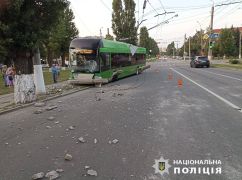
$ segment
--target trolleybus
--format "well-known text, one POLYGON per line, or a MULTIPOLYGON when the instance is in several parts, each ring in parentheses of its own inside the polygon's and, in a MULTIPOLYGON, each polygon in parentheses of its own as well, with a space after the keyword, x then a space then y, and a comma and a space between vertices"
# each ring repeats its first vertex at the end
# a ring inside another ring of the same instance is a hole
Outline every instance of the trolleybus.
POLYGON ((71 76, 69 82, 73 84, 86 84, 107 83, 134 74, 138 74, 150 67, 146 65, 146 48, 139 47, 126 43, 98 38, 77 38, 71 41, 69 51, 70 59, 69 63, 71 70, 71 76))

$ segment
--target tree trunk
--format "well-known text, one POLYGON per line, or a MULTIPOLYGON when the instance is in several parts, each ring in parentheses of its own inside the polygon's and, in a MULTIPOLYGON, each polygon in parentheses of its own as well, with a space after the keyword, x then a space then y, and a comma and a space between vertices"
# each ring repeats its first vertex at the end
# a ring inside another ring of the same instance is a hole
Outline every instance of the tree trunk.
POLYGON ((65 53, 64 52, 61 56, 62 66, 63 67, 67 66, 65 64, 65 53))
POLYGON ((14 100, 16 104, 19 103, 28 103, 33 101, 36 100, 35 87, 34 81, 33 74, 23 74, 21 75, 17 75, 15 76, 14 93, 14 100))
POLYGON ((51 54, 53 54, 49 47, 47 47, 47 60, 49 67, 52 67, 53 62, 52 59, 53 59, 53 55, 51 54))
POLYGON ((32 54, 28 52, 18 52, 17 51, 16 56, 14 59, 14 64, 16 71, 17 74, 33 74, 33 67, 32 54))
POLYGON ((33 76, 33 66, 32 55, 29 53, 25 51, 25 52, 16 53, 16 57, 14 59, 14 64, 16 71, 16 73, 14 81, 14 99, 15 103, 25 103, 34 101, 36 98, 35 90, 35 86, 33 76))

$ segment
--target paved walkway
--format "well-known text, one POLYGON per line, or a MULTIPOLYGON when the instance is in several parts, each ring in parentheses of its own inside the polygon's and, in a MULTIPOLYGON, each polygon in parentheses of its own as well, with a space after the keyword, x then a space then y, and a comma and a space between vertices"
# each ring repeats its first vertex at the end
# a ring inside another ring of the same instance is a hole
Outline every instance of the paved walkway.
MULTIPOLYGON (((11 94, 0 95, 0 109, 2 109, 6 107, 10 106, 14 104, 14 95, 13 93, 9 93, 11 94)), ((58 89, 62 89, 63 91, 63 87, 64 87, 68 85, 68 82, 66 81, 62 81, 64 82, 60 82, 55 84, 47 85, 46 87, 46 91, 49 92, 53 92, 51 91, 58 89)))

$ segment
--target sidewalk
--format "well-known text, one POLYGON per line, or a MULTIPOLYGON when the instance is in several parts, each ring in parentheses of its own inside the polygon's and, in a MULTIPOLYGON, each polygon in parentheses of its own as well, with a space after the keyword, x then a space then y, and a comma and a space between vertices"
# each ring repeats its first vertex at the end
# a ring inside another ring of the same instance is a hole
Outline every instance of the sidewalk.
MULTIPOLYGON (((66 82, 68 81, 65 81, 54 84, 48 85, 46 87, 46 95, 39 97, 44 100, 45 99, 59 95, 61 95, 65 93, 76 91, 79 89, 80 91, 80 86, 78 87, 74 87, 66 82)), ((14 103, 14 93, 11 93, 9 94, 0 95, 0 113, 9 109, 11 109, 21 106, 14 103)), ((81 89, 86 88, 83 86, 81 86, 81 89)))

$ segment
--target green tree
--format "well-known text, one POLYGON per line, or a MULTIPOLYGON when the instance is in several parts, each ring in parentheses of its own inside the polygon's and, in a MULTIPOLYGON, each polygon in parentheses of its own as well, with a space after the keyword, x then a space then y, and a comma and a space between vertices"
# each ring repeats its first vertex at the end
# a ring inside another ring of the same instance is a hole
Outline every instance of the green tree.
POLYGON ((113 0, 112 6, 113 10, 112 15, 112 26, 113 32, 116 37, 116 40, 120 40, 128 43, 136 45, 137 43, 137 31, 135 15, 135 2, 132 0, 113 0))
POLYGON ((149 37, 149 42, 148 40, 149 48, 148 46, 151 55, 154 56, 158 55, 159 53, 159 48, 156 42, 153 38, 149 37))
POLYGON ((232 28, 230 29, 225 28, 224 30, 223 28, 220 34, 219 43, 220 43, 219 47, 219 51, 221 55, 230 56, 234 56, 236 51, 236 44, 235 46, 236 42, 233 34, 233 30, 232 28))
POLYGON ((52 63, 53 58, 57 58, 61 56, 62 62, 62 66, 65 66, 65 57, 68 53, 69 51, 69 47, 70 43, 73 38, 77 37, 78 33, 78 31, 74 23, 73 22, 74 16, 72 11, 69 6, 69 2, 68 5, 64 10, 63 13, 59 16, 57 25, 52 27, 51 32, 50 30, 49 35, 43 42, 45 48, 43 50, 47 51, 45 52, 41 52, 47 54, 47 60, 49 65, 51 66, 53 62, 52 63))
POLYGON ((148 48, 149 39, 149 35, 148 31, 146 27, 141 27, 140 29, 139 46, 143 47, 148 48))
POLYGON ((0 20, 1 24, 8 28, 1 28, 1 33, 5 39, 10 39, 5 46, 8 52, 8 59, 14 62, 17 72, 21 72, 23 74, 29 74, 33 72, 33 65, 32 58, 35 50, 40 44, 41 40, 46 39, 51 28, 56 25, 59 16, 63 10, 67 5, 67 1, 65 0, 48 1, 44 0, 34 0, 36 1, 28 0, 9 0, 9 4, 7 8, 0 14, 0 20))
POLYGON ((168 44, 166 51, 166 55, 170 56, 174 54, 172 53, 176 51, 174 40, 173 42, 169 43, 171 44, 168 44))
POLYGON ((235 52, 234 57, 238 56, 239 54, 239 44, 240 36, 240 32, 239 28, 235 28, 234 30, 233 28, 233 36, 235 41, 235 45, 236 49, 235 47, 235 52))
POLYGON ((146 48, 147 52, 148 53, 152 55, 153 56, 158 55, 159 53, 159 48, 156 42, 153 38, 149 37, 149 35, 148 31, 146 27, 142 27, 141 29, 140 27, 140 35, 139 46, 144 47, 146 48))

